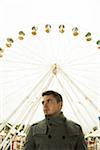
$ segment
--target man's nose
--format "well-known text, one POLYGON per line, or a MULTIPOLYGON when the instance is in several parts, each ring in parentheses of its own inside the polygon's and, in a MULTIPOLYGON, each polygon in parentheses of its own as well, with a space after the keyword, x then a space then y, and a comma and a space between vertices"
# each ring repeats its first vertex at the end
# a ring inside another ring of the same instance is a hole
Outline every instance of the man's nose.
POLYGON ((48 102, 45 101, 44 103, 44 107, 46 107, 48 103, 48 102))

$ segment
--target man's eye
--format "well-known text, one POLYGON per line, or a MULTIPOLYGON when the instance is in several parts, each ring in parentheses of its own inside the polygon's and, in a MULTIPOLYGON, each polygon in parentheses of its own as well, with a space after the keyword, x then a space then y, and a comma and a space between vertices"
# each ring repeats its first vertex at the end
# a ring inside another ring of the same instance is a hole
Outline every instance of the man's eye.
POLYGON ((44 101, 42 101, 43 106, 44 105, 44 101))
POLYGON ((49 99, 48 102, 49 103, 53 102, 53 100, 51 99, 49 99))
POLYGON ((50 101, 51 100, 46 101, 49 103, 50 101))
POLYGON ((52 101, 50 100, 48 100, 48 103, 52 101))

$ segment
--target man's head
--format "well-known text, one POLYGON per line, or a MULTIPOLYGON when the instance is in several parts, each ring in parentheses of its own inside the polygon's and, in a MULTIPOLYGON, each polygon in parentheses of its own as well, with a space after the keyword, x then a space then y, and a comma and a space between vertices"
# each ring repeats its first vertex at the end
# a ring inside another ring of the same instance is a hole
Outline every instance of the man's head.
POLYGON ((51 91, 46 91, 42 93, 43 101, 42 100, 44 114, 47 115, 54 115, 58 114, 61 110, 63 104, 63 100, 61 95, 58 93, 54 91, 53 91, 49 90, 51 91))

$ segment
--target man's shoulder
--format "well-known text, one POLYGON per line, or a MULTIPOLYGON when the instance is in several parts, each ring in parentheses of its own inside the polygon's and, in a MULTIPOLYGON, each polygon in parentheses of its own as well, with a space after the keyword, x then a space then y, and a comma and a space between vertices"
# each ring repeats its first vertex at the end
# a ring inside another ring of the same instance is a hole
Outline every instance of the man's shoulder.
POLYGON ((47 130, 47 127, 45 123, 45 119, 40 121, 39 122, 32 124, 31 128, 33 135, 40 134, 45 134, 47 130))
POLYGON ((77 123, 71 120, 67 120, 67 124, 70 126, 80 128, 80 125, 77 123))
POLYGON ((72 132, 73 133, 78 133, 76 134, 81 133, 82 133, 82 129, 80 125, 77 123, 71 120, 67 120, 66 124, 68 129, 68 131, 72 132))
POLYGON ((32 124, 32 127, 40 125, 45 124, 45 119, 42 120, 32 124))

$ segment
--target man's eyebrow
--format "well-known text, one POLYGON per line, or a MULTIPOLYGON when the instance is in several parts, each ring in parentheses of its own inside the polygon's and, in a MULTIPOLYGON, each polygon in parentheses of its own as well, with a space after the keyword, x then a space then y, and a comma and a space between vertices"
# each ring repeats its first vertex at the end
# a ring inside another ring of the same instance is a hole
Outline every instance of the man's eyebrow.
POLYGON ((52 98, 48 98, 48 99, 42 101, 43 104, 46 100, 47 101, 52 100, 52 98))

